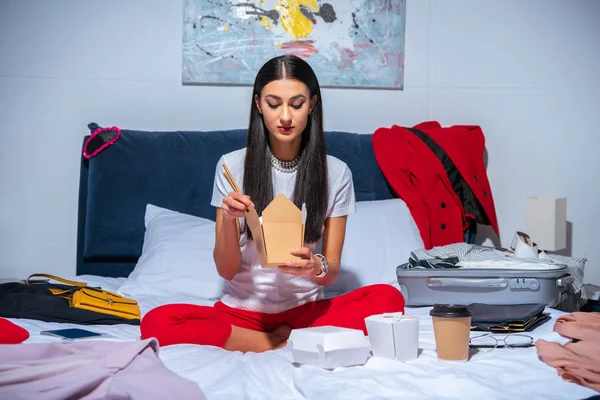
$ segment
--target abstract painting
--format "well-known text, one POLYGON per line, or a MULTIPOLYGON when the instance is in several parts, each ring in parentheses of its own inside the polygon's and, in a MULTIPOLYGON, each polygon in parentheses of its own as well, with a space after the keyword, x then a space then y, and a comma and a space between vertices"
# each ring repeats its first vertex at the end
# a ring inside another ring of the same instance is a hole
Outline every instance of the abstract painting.
POLYGON ((321 85, 327 87, 351 87, 403 89, 404 67, 405 0, 330 0, 326 2, 315 0, 183 0, 183 13, 182 83, 190 84, 252 85, 257 72, 266 61, 273 57, 284 54, 294 54, 304 59, 313 67, 321 85))

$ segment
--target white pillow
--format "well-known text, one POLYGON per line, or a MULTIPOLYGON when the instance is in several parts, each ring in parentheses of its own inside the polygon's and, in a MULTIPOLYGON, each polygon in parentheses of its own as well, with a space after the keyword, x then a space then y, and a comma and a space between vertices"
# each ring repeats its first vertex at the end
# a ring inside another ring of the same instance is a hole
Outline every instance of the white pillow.
POLYGON ((134 298, 141 296, 179 296, 183 298, 216 299, 221 295, 223 280, 217 273, 213 257, 213 251, 215 239, 215 223, 210 220, 147 204, 145 216, 145 234, 142 253, 133 271, 120 287, 119 292, 126 296, 134 298))
POLYGON ((340 276, 333 285, 325 287, 326 297, 348 292, 357 288, 378 283, 384 283, 397 285, 396 266, 407 262, 411 251, 424 246, 423 242, 415 222, 405 202, 400 199, 388 199, 390 200, 362 201, 356 203, 356 213, 348 216, 345 238, 342 255, 340 276))

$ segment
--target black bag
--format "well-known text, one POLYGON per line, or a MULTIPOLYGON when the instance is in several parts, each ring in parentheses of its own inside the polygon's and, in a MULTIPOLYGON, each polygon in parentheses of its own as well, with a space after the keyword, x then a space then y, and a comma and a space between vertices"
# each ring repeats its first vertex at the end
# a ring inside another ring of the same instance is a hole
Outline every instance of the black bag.
POLYGON ((68 289, 72 287, 66 285, 45 283, 37 283, 29 285, 24 283, 13 282, 0 285, 0 317, 32 319, 48 322, 73 323, 87 325, 99 324, 104 325, 124 324, 139 325, 140 319, 127 319, 108 314, 98 313, 93 311, 70 307, 68 300, 62 297, 53 295, 48 289, 68 289))

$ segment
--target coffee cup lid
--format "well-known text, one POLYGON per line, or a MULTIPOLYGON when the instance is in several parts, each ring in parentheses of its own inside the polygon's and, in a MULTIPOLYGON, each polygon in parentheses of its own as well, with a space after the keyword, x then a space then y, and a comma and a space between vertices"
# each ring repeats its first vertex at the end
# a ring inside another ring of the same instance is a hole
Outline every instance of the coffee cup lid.
POLYGON ((452 304, 435 304, 430 312, 430 316, 443 317, 454 318, 467 317, 472 315, 470 311, 466 305, 452 304))

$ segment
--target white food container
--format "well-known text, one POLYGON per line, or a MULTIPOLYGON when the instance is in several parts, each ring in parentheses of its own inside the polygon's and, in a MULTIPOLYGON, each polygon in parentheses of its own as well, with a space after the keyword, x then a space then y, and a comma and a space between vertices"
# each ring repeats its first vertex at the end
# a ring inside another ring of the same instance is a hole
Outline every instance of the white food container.
POLYGON ((416 317, 403 316, 403 312, 374 315, 364 319, 367 327, 370 343, 372 348, 373 356, 387 358, 402 361, 407 361, 416 359, 418 355, 419 323, 419 319, 416 317))
POLYGON ((363 331, 359 330, 329 326, 293 329, 288 340, 292 347, 293 358, 296 363, 313 365, 328 369, 358 365, 362 365, 367 361, 370 351, 370 344, 368 338, 364 336, 363 331))

